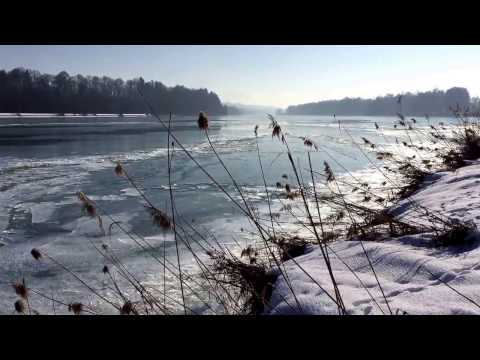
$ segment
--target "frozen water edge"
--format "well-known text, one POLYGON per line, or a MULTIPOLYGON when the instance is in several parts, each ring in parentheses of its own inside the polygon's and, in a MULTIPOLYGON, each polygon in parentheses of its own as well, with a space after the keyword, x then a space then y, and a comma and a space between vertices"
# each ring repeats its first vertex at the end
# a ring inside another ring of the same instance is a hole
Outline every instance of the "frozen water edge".
MULTIPOLYGON (((363 241, 364 245, 382 286, 393 313, 424 314, 480 314, 480 308, 455 292, 451 287, 479 304, 480 276, 480 251, 477 240, 474 247, 466 248, 433 248, 429 243, 430 235, 426 233, 383 240, 379 242, 363 241)), ((374 314, 389 313, 359 241, 339 241, 331 245, 330 257, 334 273, 348 313, 353 314, 374 314), (348 264, 357 274, 376 300, 381 309, 374 302, 359 282, 342 261, 348 264)), ((480 161, 452 172, 440 172, 431 177, 420 190, 410 197, 418 203, 430 209, 440 211, 448 217, 474 221, 479 226, 480 218, 480 196, 478 189, 480 182, 480 161)), ((291 261, 287 261, 285 265, 294 290, 302 308, 302 314, 338 314, 336 304, 303 272, 291 261)), ((329 275, 318 248, 312 247, 310 252, 295 259, 329 294, 334 294, 329 275)), ((269 314, 294 314, 292 307, 286 303, 295 304, 293 296, 282 277, 278 277, 270 303, 269 314)), ((412 216, 408 198, 396 205, 394 210, 399 217, 412 216)))
MULTIPOLYGON (((96 117, 94 118, 103 117, 119 117, 119 114, 80 114, 68 113, 60 115, 53 113, 19 113, 21 114, 13 113, 0 113, 0 119, 22 118, 48 118, 57 117, 61 118, 70 117, 83 117, 81 118, 90 117, 96 117)), ((123 114, 123 117, 146 117, 146 114, 123 114)))

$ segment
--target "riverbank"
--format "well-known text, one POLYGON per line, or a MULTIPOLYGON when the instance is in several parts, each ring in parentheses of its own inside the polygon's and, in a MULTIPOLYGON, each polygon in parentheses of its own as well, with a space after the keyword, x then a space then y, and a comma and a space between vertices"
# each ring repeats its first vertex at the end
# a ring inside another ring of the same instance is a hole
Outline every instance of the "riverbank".
MULTIPOLYGON (((480 287, 480 251, 477 233, 469 236, 470 243, 461 245, 438 246, 431 231, 392 238, 387 237, 373 241, 337 241, 328 246, 333 271, 348 314, 406 314, 480 314, 477 298, 480 287), (362 242, 385 294, 384 298, 362 248, 362 242)), ((480 160, 453 171, 444 171, 428 176, 421 188, 409 197, 397 203, 390 210, 398 219, 423 221, 413 209, 415 203, 453 219, 480 224, 480 160)), ((333 295, 333 287, 319 247, 310 244, 305 255, 295 258, 295 262, 301 265, 303 271, 291 260, 284 263, 292 287, 304 314, 338 314, 337 306, 318 285, 333 295)), ((270 301, 269 314, 294 314, 298 311, 289 304, 295 304, 295 300, 283 277, 278 277, 270 301)))

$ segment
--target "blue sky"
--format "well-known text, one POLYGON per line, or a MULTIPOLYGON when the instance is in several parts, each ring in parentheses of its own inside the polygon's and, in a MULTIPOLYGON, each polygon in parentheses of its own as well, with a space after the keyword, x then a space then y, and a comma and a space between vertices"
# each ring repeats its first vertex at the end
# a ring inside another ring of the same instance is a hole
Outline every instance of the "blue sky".
POLYGON ((54 74, 64 69, 72 75, 80 73, 84 75, 104 75, 126 79, 141 76, 146 80, 158 80, 169 86, 180 84, 194 88, 207 88, 217 93, 222 101, 283 107, 294 104, 347 97, 373 97, 390 93, 430 90, 434 88, 445 89, 454 86, 465 86, 473 97, 480 95, 480 46, 261 46, 135 46, 87 45, 83 46, 63 45, 50 46, 38 45, 2 45, 0 49, 0 68, 9 70, 20 66, 54 74))

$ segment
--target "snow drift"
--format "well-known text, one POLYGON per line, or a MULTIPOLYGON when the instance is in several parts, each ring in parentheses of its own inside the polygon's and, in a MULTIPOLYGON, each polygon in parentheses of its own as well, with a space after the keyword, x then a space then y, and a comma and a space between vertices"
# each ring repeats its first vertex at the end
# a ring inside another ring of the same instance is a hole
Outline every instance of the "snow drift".
MULTIPOLYGON (((435 247, 432 241, 433 234, 424 233, 394 238, 387 238, 377 242, 365 241, 363 243, 384 291, 388 306, 382 294, 359 241, 339 241, 329 245, 329 252, 333 270, 348 313, 353 314, 389 314, 391 309, 392 314, 480 314, 480 258, 480 250, 476 236, 472 245, 465 246, 435 247), (358 278, 364 283, 363 287, 358 278)), ((446 216, 464 221, 473 221, 478 227, 480 220, 480 161, 453 172, 439 172, 429 177, 421 189, 414 193, 411 197, 400 202, 392 209, 398 217, 406 219, 416 216, 412 211, 411 199, 432 210, 440 211, 446 216)), ((300 305, 300 311, 290 290, 282 277, 278 277, 270 302, 269 314, 338 314, 337 306, 325 293, 320 286, 332 295, 334 294, 329 275, 318 246, 312 245, 306 254, 295 259, 311 277, 306 274, 292 260, 285 262, 285 267, 300 305)))

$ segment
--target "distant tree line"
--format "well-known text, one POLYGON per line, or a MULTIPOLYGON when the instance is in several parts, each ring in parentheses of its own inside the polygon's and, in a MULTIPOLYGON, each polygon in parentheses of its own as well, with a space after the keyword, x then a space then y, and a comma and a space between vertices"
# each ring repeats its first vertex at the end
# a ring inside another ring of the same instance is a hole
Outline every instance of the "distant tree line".
POLYGON ((8 71, 0 70, 0 113, 67 113, 88 114, 95 113, 145 113, 149 111, 139 94, 139 88, 158 113, 172 113, 182 115, 197 114, 200 110, 212 115, 221 115, 226 114, 227 110, 216 94, 205 89, 190 89, 182 86, 168 87, 160 82, 155 81, 145 82, 142 77, 126 81, 107 77, 74 75, 70 76, 65 70, 55 75, 43 74, 37 71, 18 68, 8 71))
POLYGON ((344 115, 394 115, 399 112, 405 115, 422 116, 426 114, 436 116, 451 115, 450 107, 455 107, 458 105, 464 108, 473 105, 468 90, 464 88, 454 87, 446 91, 436 90, 426 92, 408 93, 397 95, 389 94, 385 96, 373 99, 351 98, 345 98, 341 100, 330 100, 291 106, 286 109, 286 114, 317 115, 329 115, 333 114, 344 115))

